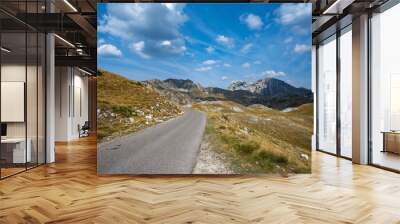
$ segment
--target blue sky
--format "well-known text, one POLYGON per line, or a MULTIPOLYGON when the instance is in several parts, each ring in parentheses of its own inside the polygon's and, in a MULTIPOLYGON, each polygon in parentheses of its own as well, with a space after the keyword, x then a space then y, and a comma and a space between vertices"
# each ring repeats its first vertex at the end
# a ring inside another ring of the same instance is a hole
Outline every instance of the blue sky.
POLYGON ((130 3, 98 4, 98 67, 123 75, 134 80, 165 79, 169 78, 190 79, 207 87, 218 87, 225 88, 233 81, 238 80, 252 82, 265 77, 274 77, 285 81, 295 86, 310 88, 311 82, 311 4, 228 4, 222 3, 216 4, 130 3))

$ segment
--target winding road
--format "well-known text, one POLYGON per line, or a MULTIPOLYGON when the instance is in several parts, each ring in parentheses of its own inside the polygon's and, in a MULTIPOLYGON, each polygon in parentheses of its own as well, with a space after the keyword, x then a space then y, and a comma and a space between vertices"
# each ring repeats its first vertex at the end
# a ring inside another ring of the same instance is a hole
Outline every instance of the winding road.
POLYGON ((197 158, 206 122, 206 117, 204 113, 192 110, 186 110, 186 112, 181 116, 134 133, 114 139, 108 142, 102 143, 98 146, 98 152, 97 161, 99 174, 191 174, 196 163, 197 158))

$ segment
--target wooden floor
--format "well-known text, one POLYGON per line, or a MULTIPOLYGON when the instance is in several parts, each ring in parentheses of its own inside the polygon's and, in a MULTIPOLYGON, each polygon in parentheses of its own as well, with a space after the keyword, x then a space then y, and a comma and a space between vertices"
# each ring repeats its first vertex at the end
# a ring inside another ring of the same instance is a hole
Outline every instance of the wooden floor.
POLYGON ((373 155, 373 163, 381 166, 390 168, 396 170, 400 170, 400 155, 398 154, 393 153, 389 152, 383 152, 376 150, 373 155))
POLYGON ((353 165, 348 161, 321 153, 313 152, 313 175, 297 175, 287 178, 275 176, 237 177, 136 177, 117 176, 101 177, 96 175, 96 144, 94 138, 87 138, 79 142, 57 145, 57 163, 40 167, 4 180, 0 181, 0 223, 184 223, 361 223, 400 223, 400 175, 372 167, 353 165))

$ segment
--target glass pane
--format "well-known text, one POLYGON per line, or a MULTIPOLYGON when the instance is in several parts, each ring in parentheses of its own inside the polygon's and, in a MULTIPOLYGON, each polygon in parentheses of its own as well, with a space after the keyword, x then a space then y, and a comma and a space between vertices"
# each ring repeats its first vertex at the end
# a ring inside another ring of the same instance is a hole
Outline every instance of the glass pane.
POLYGON ((399 44, 400 34, 397 29, 400 18, 400 5, 397 5, 382 13, 375 15, 372 19, 372 56, 371 105, 372 110, 371 114, 372 126, 371 124, 372 142, 372 163, 396 170, 400 170, 400 113, 399 109, 400 87, 400 66, 398 54, 400 51, 400 42, 399 44))
POLYGON ((38 112, 37 102, 38 94, 37 82, 38 78, 38 69, 37 65, 38 61, 38 48, 37 50, 38 42, 38 37, 36 32, 28 32, 27 35, 27 54, 27 80, 26 84, 27 88, 26 100, 27 106, 27 141, 28 145, 27 149, 30 150, 28 162, 28 168, 33 167, 37 165, 37 161, 38 153, 37 154, 38 146, 37 140, 38 124, 38 118, 37 120, 38 112))
MULTIPOLYGON (((27 119, 26 123, 27 127, 27 150, 30 151, 27 165, 28 169, 37 165, 37 161, 38 153, 37 154, 38 147, 37 143, 38 121, 37 117, 38 115, 37 100, 38 96, 37 91, 37 82, 38 70, 37 66, 38 62, 38 36, 36 31, 28 29, 27 32, 27 74, 26 87, 27 91, 26 96, 26 100, 27 108, 26 106, 27 119)), ((28 13, 38 13, 38 5, 36 1, 35 1, 25 3, 27 4, 25 11, 28 13)), ((36 21, 30 21, 35 23, 36 21)))
POLYGON ((8 176, 16 173, 25 170, 26 162, 30 160, 30 150, 26 151, 26 137, 25 102, 26 80, 26 33, 7 33, 3 32, 1 35, 1 40, 2 48, 7 50, 1 50, 1 112, 2 134, 1 145, 2 177, 8 176))
POLYGON ((45 163, 45 56, 46 58, 45 49, 45 35, 40 33, 38 36, 39 39, 38 44, 38 164, 42 164, 45 163))
MULTIPOLYGON (((30 29, 22 22, 14 19, 5 14, 0 11, 1 51, 2 57, 0 61, 1 69, 1 104, 2 140, 0 146, 0 166, 2 178, 34 166, 45 161, 45 102, 45 78, 44 74, 45 54, 45 35, 30 29)), ((42 13, 45 11, 44 0, 38 1, 0 1, 0 7, 14 14, 23 13, 42 13)))
POLYGON ((336 153, 336 42, 335 36, 329 39, 326 43, 321 44, 318 49, 318 89, 324 91, 318 91, 318 148, 321 150, 332 153, 336 153))
POLYGON ((352 37, 351 26, 349 30, 344 31, 340 38, 340 66, 341 70, 340 77, 340 110, 341 132, 341 155, 350 158, 352 157, 352 37))

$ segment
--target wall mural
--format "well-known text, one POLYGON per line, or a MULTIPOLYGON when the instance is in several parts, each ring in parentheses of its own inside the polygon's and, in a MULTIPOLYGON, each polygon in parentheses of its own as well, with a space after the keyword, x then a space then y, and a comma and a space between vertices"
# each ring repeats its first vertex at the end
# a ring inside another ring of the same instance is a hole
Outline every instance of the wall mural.
POLYGON ((311 138, 313 130, 313 94, 311 90, 311 4, 268 4, 262 3, 216 4, 126 3, 110 3, 98 5, 98 146, 98 174, 240 174, 273 173, 282 174, 311 173, 311 138))

